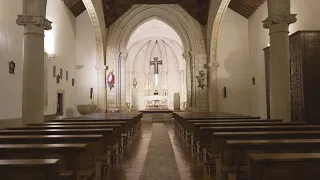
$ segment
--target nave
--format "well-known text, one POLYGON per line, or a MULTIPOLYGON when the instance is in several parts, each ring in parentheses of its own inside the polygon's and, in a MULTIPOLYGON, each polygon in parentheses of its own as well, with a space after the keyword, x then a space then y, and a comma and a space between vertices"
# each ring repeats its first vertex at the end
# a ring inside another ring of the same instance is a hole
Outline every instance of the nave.
POLYGON ((226 113, 194 112, 173 112, 173 118, 151 121, 143 118, 143 113, 133 112, 124 112, 120 113, 110 113, 90 114, 73 118, 57 119, 43 123, 33 123, 26 126, 8 128, 0 131, 0 172, 5 180, 54 180, 58 179, 67 180, 91 180, 96 179, 109 180, 188 180, 192 179, 247 180, 263 180, 267 179, 278 180, 303 180, 308 174, 308 179, 313 180, 319 179, 320 155, 320 134, 320 125, 308 125, 303 122, 285 122, 280 119, 263 119, 255 117, 226 113))
MULTIPOLYGON (((135 180, 140 180, 142 172, 147 165, 145 163, 148 154, 150 143, 151 138, 153 131, 153 123, 149 122, 142 123, 141 132, 139 135, 137 142, 132 148, 127 150, 124 155, 124 160, 111 170, 105 179, 124 180, 122 179, 135 180)), ((174 155, 173 160, 177 163, 174 168, 178 168, 179 177, 174 178, 172 179, 190 180, 194 180, 201 179, 206 180, 211 178, 205 173, 203 168, 197 161, 196 157, 193 157, 186 147, 181 141, 179 137, 176 133, 174 129, 174 124, 171 122, 165 122, 164 125, 166 129, 165 129, 169 135, 171 144, 173 149, 174 155)), ((166 179, 151 174, 154 178, 147 178, 151 180, 156 179, 166 179)), ((165 170, 169 170, 172 168, 166 165, 165 170)), ((154 158, 161 158, 164 156, 158 156, 155 154, 154 158)), ((165 132, 163 132, 164 136, 166 136, 165 132)), ((156 165, 156 161, 154 164, 150 165, 156 165)))

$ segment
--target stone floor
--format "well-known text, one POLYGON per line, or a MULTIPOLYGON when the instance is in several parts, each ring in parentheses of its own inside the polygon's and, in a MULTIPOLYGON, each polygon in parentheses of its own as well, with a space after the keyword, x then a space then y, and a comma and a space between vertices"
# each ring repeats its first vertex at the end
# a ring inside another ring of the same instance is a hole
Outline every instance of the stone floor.
MULTIPOLYGON (((143 171, 148 152, 148 146, 150 142, 152 135, 152 122, 143 122, 142 129, 140 134, 136 140, 133 147, 126 151, 124 155, 124 159, 117 166, 112 168, 105 180, 140 180, 141 175, 143 171)), ((210 178, 205 175, 205 172, 203 172, 203 168, 198 164, 196 159, 192 158, 190 152, 188 152, 174 132, 174 124, 166 122, 165 126, 170 138, 178 168, 180 174, 181 180, 206 180, 210 178)), ((171 180, 170 178, 165 180, 171 180)), ((159 178, 154 177, 158 180, 159 178)))

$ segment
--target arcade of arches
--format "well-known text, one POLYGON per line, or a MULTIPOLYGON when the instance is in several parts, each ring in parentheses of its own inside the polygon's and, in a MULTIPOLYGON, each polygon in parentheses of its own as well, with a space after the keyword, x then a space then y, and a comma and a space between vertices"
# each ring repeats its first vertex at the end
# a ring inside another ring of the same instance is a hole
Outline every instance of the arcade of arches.
MULTIPOLYGON (((206 22, 200 21, 195 15, 199 8, 193 11, 180 4, 149 4, 142 0, 143 4, 134 4, 123 13, 117 14, 117 18, 108 19, 106 0, 74 0, 73 4, 81 3, 83 10, 78 12, 69 7, 73 0, 0 0, 0 127, 13 127, 25 125, 29 123, 41 123, 53 118, 77 117, 85 114, 118 111, 122 112, 148 110, 171 110, 191 112, 221 112, 266 118, 283 119, 288 122, 301 120, 313 122, 320 116, 312 107, 318 106, 320 96, 316 93, 319 89, 319 30, 320 0, 314 0, 279 0, 260 0, 260 4, 249 16, 245 16, 234 9, 234 0, 208 0, 208 13, 202 13, 206 22), (302 57, 293 56, 291 52, 298 46, 292 39, 302 33, 312 33, 305 39, 306 44, 298 44, 307 48, 309 55, 305 64, 296 64, 302 57), (303 71, 315 73, 297 77, 303 71), (301 80, 298 78, 310 78, 301 80)), ((240 3, 240 10, 247 11, 240 3)))

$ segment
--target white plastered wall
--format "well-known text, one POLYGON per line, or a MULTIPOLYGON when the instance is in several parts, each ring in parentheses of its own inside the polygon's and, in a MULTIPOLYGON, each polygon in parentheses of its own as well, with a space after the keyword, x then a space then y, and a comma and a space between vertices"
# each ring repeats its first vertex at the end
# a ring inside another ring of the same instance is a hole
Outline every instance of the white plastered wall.
POLYGON ((45 32, 45 51, 49 54, 55 54, 55 57, 48 61, 48 104, 46 112, 45 110, 45 115, 50 114, 56 114, 57 91, 64 91, 64 115, 66 115, 68 108, 68 112, 76 112, 75 99, 75 93, 76 89, 72 85, 72 80, 75 76, 75 72, 76 58, 75 54, 76 52, 76 45, 75 41, 76 35, 76 21, 74 16, 65 5, 62 0, 48 0, 47 5, 47 9, 46 18, 53 22, 52 25, 52 30, 45 32), (56 83, 56 78, 53 77, 53 66, 57 67, 56 68, 56 74, 60 73, 60 69, 62 69, 63 74, 59 84, 56 83), (66 71, 68 71, 68 81, 66 78, 66 71))
MULTIPOLYGON (((121 17, 108 29, 107 58, 107 66, 109 66, 109 70, 116 70, 118 58, 120 53, 126 53, 127 42, 133 32, 139 25, 148 20, 155 18, 160 19, 172 27, 179 35, 183 43, 184 52, 189 52, 194 55, 195 65, 195 69, 194 76, 198 75, 199 70, 204 70, 203 67, 207 62, 205 39, 204 31, 204 27, 202 26, 183 9, 177 5, 135 5, 121 17)), ((196 88, 195 96, 197 99, 197 107, 202 111, 208 110, 208 101, 207 86, 204 89, 196 88)), ((117 97, 119 94, 117 88, 113 88, 112 90, 108 90, 107 101, 109 107, 115 107, 117 104, 117 97)), ((115 87, 122 86, 117 84, 117 72, 115 72, 116 80, 115 87)), ((199 83, 195 80, 196 87, 199 83)), ((186 82, 190 82, 189 78, 186 82)), ((188 93, 190 89, 188 85, 188 93)))
POLYGON ((220 65, 218 69, 218 112, 228 112, 247 115, 251 115, 251 90, 252 86, 251 81, 251 71, 249 51, 248 23, 248 19, 240 15, 232 10, 228 8, 223 17, 220 27, 220 31, 218 37, 217 56, 217 60, 220 65), (223 88, 226 87, 227 91, 227 96, 228 97, 224 98, 223 88))
POLYGON ((90 88, 93 88, 94 98, 94 105, 97 101, 97 71, 96 67, 97 61, 97 55, 95 34, 94 30, 91 24, 90 18, 86 10, 76 18, 76 62, 77 66, 76 75, 76 90, 77 88, 76 97, 76 105, 87 105, 92 103, 92 100, 90 98, 90 88))
MULTIPOLYGON (((22 1, 16 1, 0 0, 0 60, 0 82, 1 86, 0 91, 0 117, 6 126, 17 125, 21 124, 22 108, 22 89, 23 43, 23 27, 16 24, 17 15, 22 13, 22 1), (8 64, 12 59, 16 64, 15 74, 9 74, 8 64)), ((46 18, 53 22, 51 31, 47 31, 45 35, 45 48, 48 53, 57 55, 54 58, 48 61, 48 105, 44 115, 56 113, 57 90, 64 90, 65 94, 64 105, 64 113, 66 113, 66 108, 75 109, 74 98, 75 88, 71 86, 71 80, 75 75, 75 18, 61 0, 48 0, 47 7, 47 16, 46 18), (56 80, 53 76, 53 66, 56 66, 56 72, 59 73, 61 67, 63 70, 63 78, 60 82, 60 84, 56 84, 56 80), (69 76, 69 80, 66 82, 66 71, 68 71, 69 76)))
POLYGON ((9 119, 6 123, 15 124, 20 124, 22 120, 18 120, 22 117, 22 73, 23 63, 22 51, 23 39, 23 28, 16 24, 17 14, 22 14, 22 2, 18 3, 16 1, 8 0, 0 0, 0 119, 9 119), (9 74, 9 62, 14 60, 15 64, 15 74, 9 74))
MULTIPOLYGON (((250 53, 250 57, 252 72, 256 79, 256 84, 252 90, 252 114, 264 117, 266 117, 266 95, 265 78, 265 74, 264 53, 262 49, 268 46, 269 42, 269 30, 262 27, 262 22, 268 15, 267 9, 267 5, 265 2, 252 16, 249 20, 249 31, 250 53)), ((300 30, 320 30, 320 23, 317 23, 320 15, 320 0, 308 0, 307 2, 303 0, 291 0, 291 14, 297 14, 297 23, 291 24, 289 28, 290 34, 300 30)))

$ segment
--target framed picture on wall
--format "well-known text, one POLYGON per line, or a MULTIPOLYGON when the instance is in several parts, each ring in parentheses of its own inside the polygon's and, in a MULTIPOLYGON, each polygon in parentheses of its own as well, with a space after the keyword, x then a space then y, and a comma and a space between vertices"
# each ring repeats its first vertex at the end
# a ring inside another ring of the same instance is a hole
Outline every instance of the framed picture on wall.
POLYGON ((64 78, 63 77, 63 71, 61 67, 60 69, 60 79, 64 78))
POLYGON ((56 77, 56 68, 57 67, 53 66, 53 77, 56 77))
POLYGON ((66 79, 68 82, 68 71, 66 71, 66 79))

